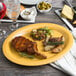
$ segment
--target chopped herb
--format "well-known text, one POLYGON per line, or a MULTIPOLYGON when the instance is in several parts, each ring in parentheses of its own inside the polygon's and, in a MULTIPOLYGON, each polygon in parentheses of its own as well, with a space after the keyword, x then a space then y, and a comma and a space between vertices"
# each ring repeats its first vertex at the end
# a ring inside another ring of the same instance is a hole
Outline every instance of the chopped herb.
POLYGON ((18 53, 22 56, 24 56, 28 58, 32 59, 36 56, 32 55, 28 55, 28 54, 24 52, 20 52, 18 53))
POLYGON ((51 34, 52 30, 47 28, 48 27, 43 27, 45 28, 40 28, 35 31, 33 29, 31 32, 31 37, 36 40, 41 40, 45 39, 48 35, 51 36, 51 34))

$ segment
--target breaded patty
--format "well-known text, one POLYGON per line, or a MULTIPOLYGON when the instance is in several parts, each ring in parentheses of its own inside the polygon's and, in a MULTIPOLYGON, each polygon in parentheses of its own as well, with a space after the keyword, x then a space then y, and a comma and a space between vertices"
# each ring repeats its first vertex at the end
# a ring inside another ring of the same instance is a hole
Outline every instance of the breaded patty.
POLYGON ((19 36, 20 37, 16 37, 11 41, 13 42, 11 42, 13 47, 18 51, 26 51, 26 46, 27 48, 26 44, 28 41, 25 37, 19 36))
POLYGON ((15 37, 12 41, 12 46, 18 51, 25 52, 25 51, 29 54, 34 54, 36 50, 37 51, 38 51, 36 42, 33 42, 28 39, 24 38, 26 37, 18 36, 20 37, 15 37))
POLYGON ((46 59, 47 57, 39 53, 38 52, 37 43, 35 42, 33 42, 26 38, 22 36, 18 36, 20 37, 15 37, 11 42, 12 45, 17 51, 22 52, 27 52, 29 54, 39 56, 38 58, 46 59))

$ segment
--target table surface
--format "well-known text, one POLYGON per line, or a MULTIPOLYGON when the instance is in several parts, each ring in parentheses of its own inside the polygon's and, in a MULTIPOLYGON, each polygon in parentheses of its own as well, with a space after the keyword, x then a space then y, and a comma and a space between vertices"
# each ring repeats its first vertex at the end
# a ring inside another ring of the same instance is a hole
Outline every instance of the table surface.
MULTIPOLYGON (((2 52, 2 46, 4 39, 4 37, 1 41, 0 39, 0 76, 68 76, 68 75, 54 68, 48 64, 43 66, 33 67, 21 66, 13 63, 7 60, 4 56, 2 52)), ((45 14, 40 14, 38 11, 38 14, 36 18, 36 23, 55 23, 60 25, 65 26, 65 25, 58 17, 54 12, 55 9, 62 8, 63 6, 62 1, 64 0, 52 0, 52 3, 53 7, 51 11, 49 13, 45 14)), ((9 30, 9 26, 12 24, 10 23, 2 23, 0 26, 0 28, 5 28, 3 29, 7 30, 7 35, 8 35, 12 32, 9 30)), ((76 0, 72 0, 74 1, 70 0, 68 1, 72 2, 72 3, 75 7, 76 1, 76 0)), ((24 27, 22 26, 30 25, 28 24, 24 23, 26 24, 20 24, 19 28, 20 27, 24 27)))

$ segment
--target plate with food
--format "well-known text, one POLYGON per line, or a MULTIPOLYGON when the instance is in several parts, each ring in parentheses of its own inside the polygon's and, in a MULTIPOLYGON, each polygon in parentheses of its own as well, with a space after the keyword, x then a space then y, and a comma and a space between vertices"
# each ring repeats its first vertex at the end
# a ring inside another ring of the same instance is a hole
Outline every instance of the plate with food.
POLYGON ((63 55, 69 51, 73 44, 73 39, 72 35, 69 31, 69 30, 59 25, 51 23, 36 23, 38 24, 34 24, 26 26, 23 27, 10 34, 6 39, 3 44, 3 53, 6 58, 11 61, 17 64, 27 66, 38 66, 47 64, 55 61, 62 57, 63 55))
POLYGON ((70 6, 66 5, 63 5, 65 6, 61 9, 55 10, 55 12, 61 19, 69 28, 69 29, 74 30, 72 29, 76 28, 76 13, 73 12, 73 10, 73 9, 75 10, 76 10, 76 7, 72 7, 74 8, 72 9, 70 6))

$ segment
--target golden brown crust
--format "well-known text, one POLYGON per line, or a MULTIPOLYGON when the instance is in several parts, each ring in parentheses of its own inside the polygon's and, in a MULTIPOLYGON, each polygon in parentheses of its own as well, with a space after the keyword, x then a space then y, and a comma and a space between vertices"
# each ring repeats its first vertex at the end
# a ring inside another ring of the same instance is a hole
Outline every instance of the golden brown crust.
POLYGON ((16 37, 11 41, 13 42, 11 42, 13 47, 18 51, 25 51, 26 49, 26 45, 25 45, 27 41, 28 40, 21 36, 17 37, 16 37))
POLYGON ((37 57, 40 59, 47 59, 47 56, 44 55, 40 53, 36 52, 35 55, 37 57))
POLYGON ((29 41, 31 40, 24 38, 26 37, 20 36, 19 37, 15 37, 11 42, 12 45, 17 51, 22 52, 27 52, 28 54, 37 56, 37 57, 42 59, 46 59, 46 56, 42 55, 43 54, 38 53, 37 43, 35 42, 29 41))
POLYGON ((64 44, 60 45, 59 45, 52 50, 52 53, 60 53, 58 52, 62 51, 63 47, 64 49, 64 44))

